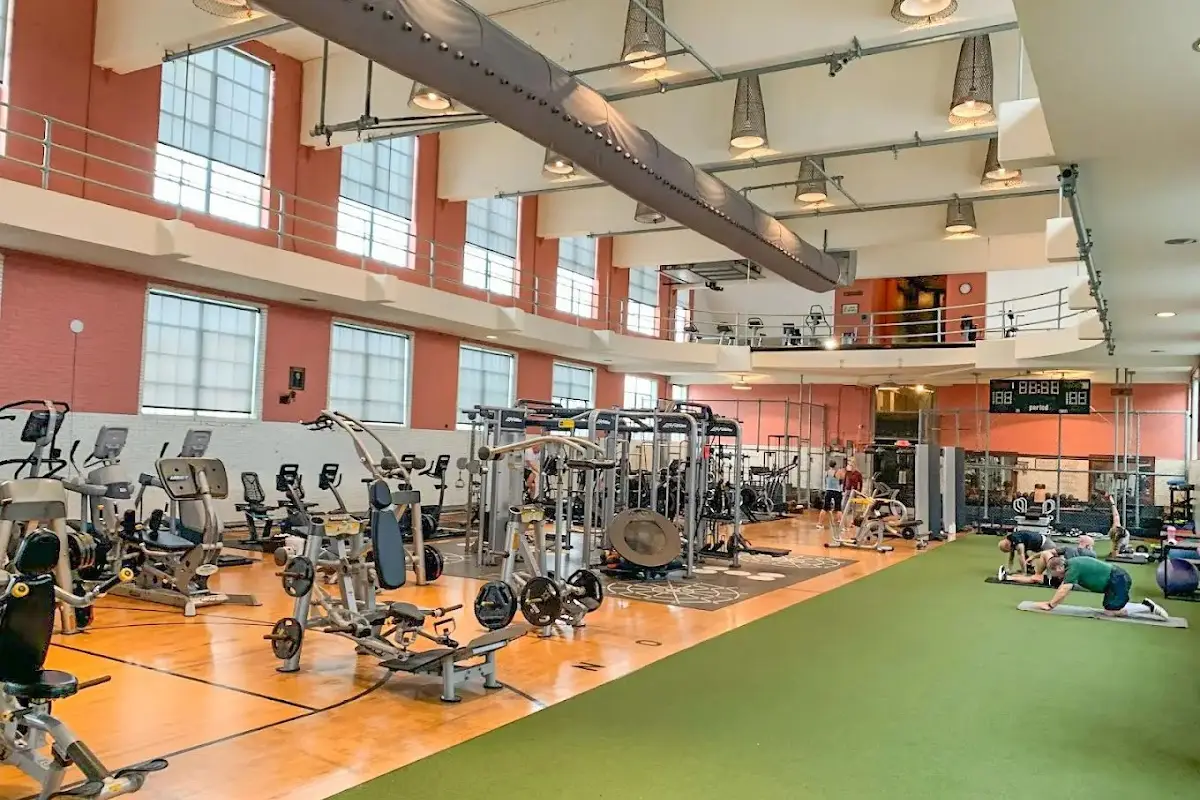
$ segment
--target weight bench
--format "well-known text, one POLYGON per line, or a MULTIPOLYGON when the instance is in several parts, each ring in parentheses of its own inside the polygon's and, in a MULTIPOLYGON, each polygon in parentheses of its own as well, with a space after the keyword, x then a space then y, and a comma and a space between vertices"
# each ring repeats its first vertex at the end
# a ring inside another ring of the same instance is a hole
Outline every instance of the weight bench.
POLYGON ((1100 609, 1088 607, 1065 605, 1059 605, 1051 611, 1047 611, 1037 608, 1038 604, 1030 601, 1025 601, 1018 606, 1018 610, 1055 615, 1088 618, 1120 622, 1133 623, 1169 628, 1189 628, 1188 622, 1185 618, 1174 617, 1162 618, 1150 616, 1112 616, 1104 615, 1100 609))
POLYGON ((456 689, 472 678, 482 677, 486 689, 504 688, 496 677, 496 652, 530 631, 532 626, 522 624, 508 627, 481 635, 467 644, 456 648, 435 648, 410 654, 407 658, 396 658, 382 662, 380 666, 391 671, 430 675, 440 673, 442 680, 441 700, 450 703, 460 702, 456 689), (470 664, 463 663, 478 658, 484 659, 470 664))

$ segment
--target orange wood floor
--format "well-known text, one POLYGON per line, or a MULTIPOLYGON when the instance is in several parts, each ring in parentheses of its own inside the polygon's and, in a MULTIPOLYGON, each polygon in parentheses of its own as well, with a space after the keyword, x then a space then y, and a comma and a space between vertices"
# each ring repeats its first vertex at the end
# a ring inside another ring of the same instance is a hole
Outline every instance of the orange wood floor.
MULTIPOLYGON (((894 553, 847 550, 827 551, 810 516, 751 526, 745 532, 754 543, 793 547, 796 552, 855 560, 856 564, 713 611, 609 598, 583 629, 544 639, 527 636, 499 653, 499 679, 513 689, 486 692, 472 683, 460 690, 463 703, 441 704, 438 679, 386 673, 370 656, 357 657, 346 639, 316 634, 306 635, 301 673, 282 675, 263 636, 277 618, 291 615, 291 599, 282 592, 273 563, 226 570, 218 578, 227 591, 256 592, 262 607, 221 606, 204 610, 188 621, 177 610, 113 596, 100 601, 94 625, 86 634, 56 638, 46 665, 87 679, 110 674, 113 680, 56 705, 56 712, 113 768, 155 757, 169 757, 169 769, 151 776, 139 797, 149 800, 319 800, 629 673, 671 654, 915 555, 910 542, 894 541, 894 553), (574 668, 579 661, 601 666, 594 672, 574 668)), ((436 585, 399 589, 394 597, 429 607, 464 603, 456 638, 464 642, 481 632, 470 611, 480 581, 444 576, 436 585)), ((0 800, 26 798, 35 787, 18 770, 0 767, 0 800)))

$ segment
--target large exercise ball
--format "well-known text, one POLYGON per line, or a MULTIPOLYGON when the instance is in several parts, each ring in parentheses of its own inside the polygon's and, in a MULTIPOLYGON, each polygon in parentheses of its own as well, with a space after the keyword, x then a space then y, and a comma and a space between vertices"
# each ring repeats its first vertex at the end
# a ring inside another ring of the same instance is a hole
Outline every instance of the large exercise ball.
POLYGON ((1187 561, 1180 559, 1172 558, 1160 562, 1156 570, 1156 578, 1159 586, 1167 596, 1178 595, 1186 595, 1196 592, 1200 585, 1200 573, 1194 565, 1187 561))

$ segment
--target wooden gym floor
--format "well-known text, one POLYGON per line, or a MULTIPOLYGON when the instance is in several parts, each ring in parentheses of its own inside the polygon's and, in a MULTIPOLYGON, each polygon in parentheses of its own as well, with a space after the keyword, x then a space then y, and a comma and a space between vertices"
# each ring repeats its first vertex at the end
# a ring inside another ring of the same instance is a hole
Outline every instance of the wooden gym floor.
MULTIPOLYGON (((82 680, 111 674, 112 681, 57 704, 56 712, 113 768, 157 757, 169 758, 169 769, 151 776, 139 798, 156 800, 319 800, 629 673, 666 656, 914 556, 913 543, 894 540, 894 553, 824 549, 811 515, 749 526, 746 535, 757 544, 791 547, 799 554, 832 555, 855 562, 841 569, 712 611, 609 598, 588 620, 588 627, 546 639, 526 636, 498 654, 499 678, 508 688, 487 693, 474 682, 461 690, 461 704, 440 703, 438 679, 386 673, 370 656, 357 657, 346 639, 314 633, 306 636, 301 673, 282 675, 264 637, 277 618, 291 615, 291 599, 283 593, 273 563, 224 570, 218 583, 228 591, 256 593, 262 607, 217 606, 188 621, 177 610, 117 597, 106 597, 97 607, 95 623, 86 634, 56 638, 46 666, 74 673, 82 680)), ((436 585, 399 589, 394 596, 427 607, 463 604, 456 639, 465 642, 482 632, 470 610, 480 581, 443 576, 436 585)), ((27 798, 35 787, 18 770, 0 767, 0 800, 27 798)))

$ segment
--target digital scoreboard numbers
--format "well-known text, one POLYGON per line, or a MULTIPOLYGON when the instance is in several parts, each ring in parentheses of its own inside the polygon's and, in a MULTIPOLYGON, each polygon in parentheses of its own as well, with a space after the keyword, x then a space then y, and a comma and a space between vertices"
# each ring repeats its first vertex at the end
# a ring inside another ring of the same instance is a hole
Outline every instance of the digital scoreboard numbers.
POLYGON ((1091 385, 1090 380, 1066 380, 1018 379, 1014 380, 990 380, 990 412, 998 414, 1016 413, 1035 414, 1090 414, 1090 399, 1091 385))

